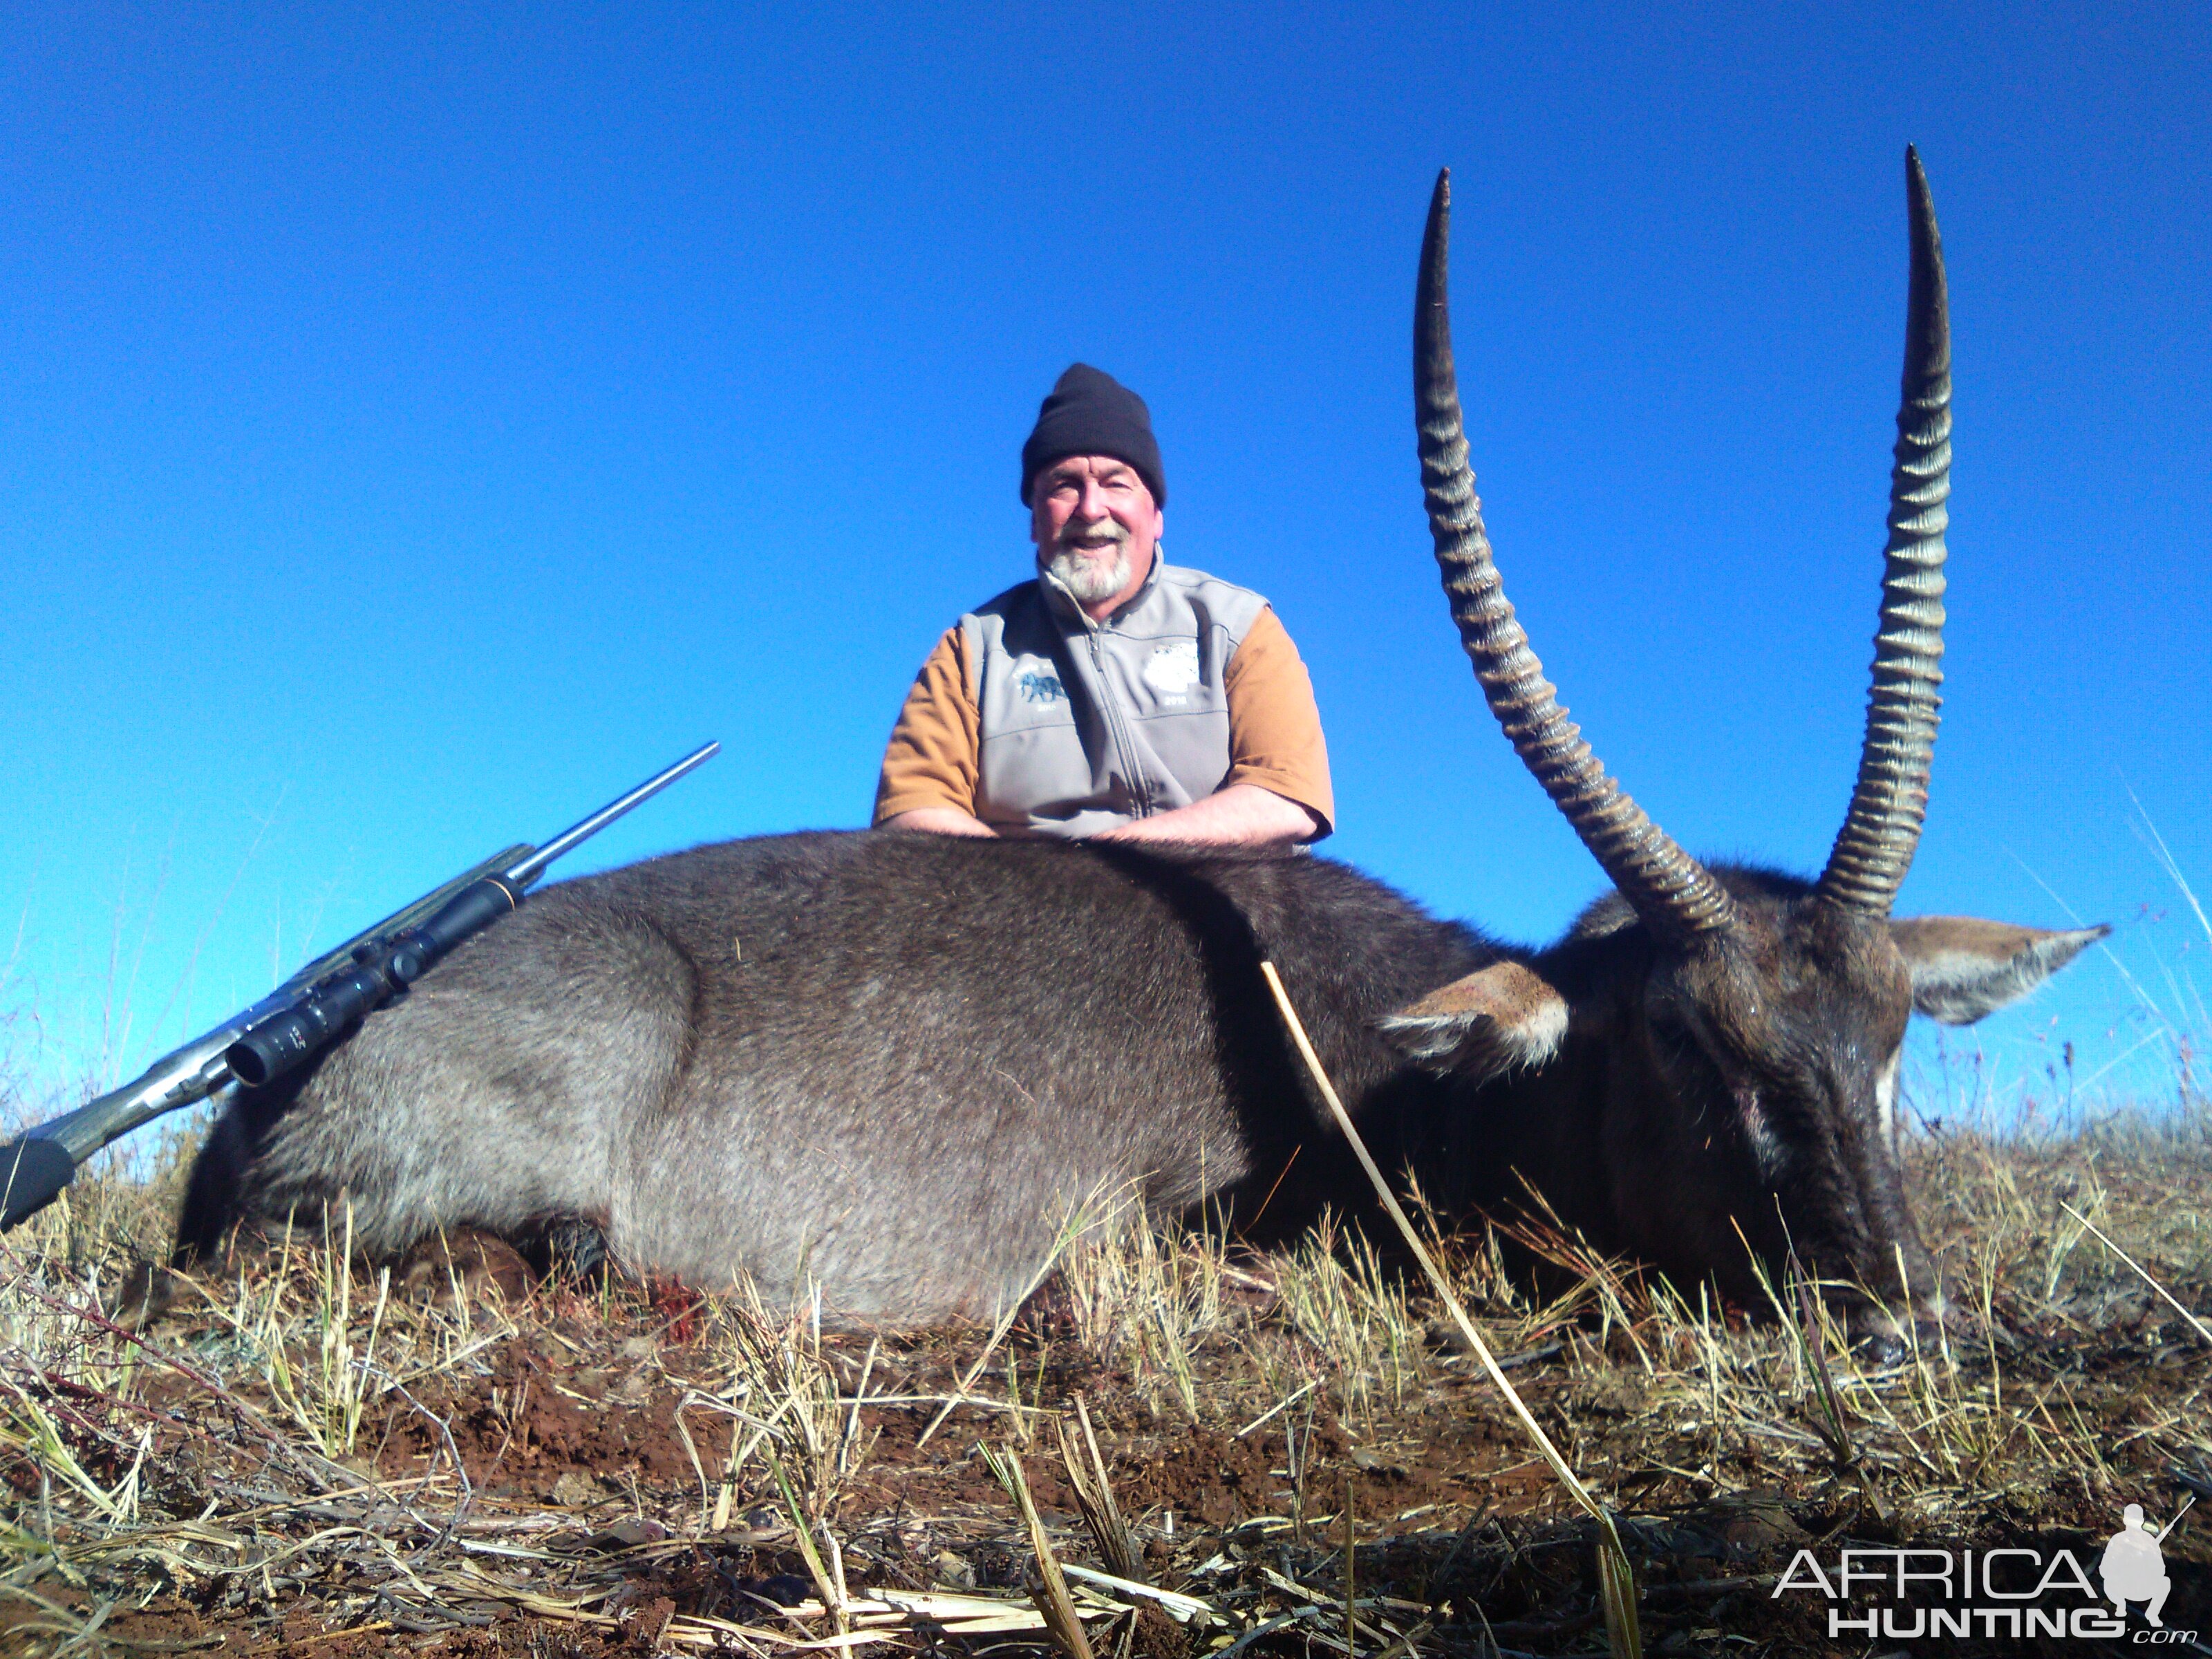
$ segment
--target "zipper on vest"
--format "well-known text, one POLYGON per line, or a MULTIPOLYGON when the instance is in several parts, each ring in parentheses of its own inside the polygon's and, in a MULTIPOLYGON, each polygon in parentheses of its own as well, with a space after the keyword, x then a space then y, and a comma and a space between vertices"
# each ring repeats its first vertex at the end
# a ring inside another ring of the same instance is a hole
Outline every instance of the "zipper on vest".
POLYGON ((1100 690, 1102 704, 1115 752, 1133 793, 1137 818, 1152 816, 1152 784, 1142 768, 1133 763, 1133 751, 1123 727, 1114 685, 1105 672, 1100 641, 1101 627, 1094 625, 1087 634, 1094 670, 1094 678, 1100 690))

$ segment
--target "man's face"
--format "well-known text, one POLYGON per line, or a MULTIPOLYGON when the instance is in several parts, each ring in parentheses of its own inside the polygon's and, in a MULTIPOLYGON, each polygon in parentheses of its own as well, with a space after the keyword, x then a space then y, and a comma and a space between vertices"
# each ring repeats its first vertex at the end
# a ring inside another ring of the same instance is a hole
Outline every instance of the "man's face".
POLYGON ((1040 471, 1033 483, 1032 533, 1040 572, 1055 577, 1094 617, 1102 617, 1136 592, 1150 574, 1164 520, 1146 484, 1133 467, 1112 456, 1079 456, 1063 459, 1040 471))

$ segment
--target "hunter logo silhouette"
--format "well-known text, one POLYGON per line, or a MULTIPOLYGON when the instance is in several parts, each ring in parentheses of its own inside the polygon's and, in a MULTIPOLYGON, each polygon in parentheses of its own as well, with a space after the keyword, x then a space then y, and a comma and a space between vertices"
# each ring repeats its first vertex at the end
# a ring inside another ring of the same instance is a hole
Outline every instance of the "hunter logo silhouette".
POLYGON ((2130 1504, 2124 1510, 2124 1528, 2108 1541, 2102 1558, 2100 1574, 2107 1598, 2124 1619, 2129 1601, 2146 1601, 2145 1616, 2151 1626, 2162 1628, 2160 1611, 2171 1589, 2171 1580, 2165 1571, 2160 1542, 2165 1534, 2148 1531, 2142 1505, 2130 1504))

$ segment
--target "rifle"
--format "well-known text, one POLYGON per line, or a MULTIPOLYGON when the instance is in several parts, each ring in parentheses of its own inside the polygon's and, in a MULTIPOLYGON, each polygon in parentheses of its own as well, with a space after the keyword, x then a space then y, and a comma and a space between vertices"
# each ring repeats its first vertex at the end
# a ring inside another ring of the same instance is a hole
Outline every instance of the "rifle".
POLYGON ((136 1080, 33 1128, 0 1149, 0 1232, 11 1229, 55 1200, 92 1153, 155 1118, 207 1099, 228 1099, 240 1087, 260 1088, 295 1070, 350 1032, 366 1015, 405 995, 408 987, 453 949, 520 906, 527 889, 555 860, 719 751, 719 743, 709 743, 569 828, 542 848, 517 843, 477 865, 299 969, 268 996, 156 1061, 136 1080))

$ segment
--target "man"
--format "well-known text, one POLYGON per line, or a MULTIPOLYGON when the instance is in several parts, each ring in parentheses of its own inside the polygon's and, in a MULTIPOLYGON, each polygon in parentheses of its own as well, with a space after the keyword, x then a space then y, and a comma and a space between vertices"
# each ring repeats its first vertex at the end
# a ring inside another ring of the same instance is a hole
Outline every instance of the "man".
POLYGON ((924 663, 886 749, 873 815, 877 826, 971 836, 1085 837, 1279 847, 1316 840, 1331 831, 1334 807, 1325 745, 1308 675, 1289 637, 1261 596, 1159 558, 1166 490, 1159 453, 1144 401, 1103 372, 1079 362, 1060 377, 1023 451, 1022 500, 1030 509, 1039 574, 959 619, 924 663))

